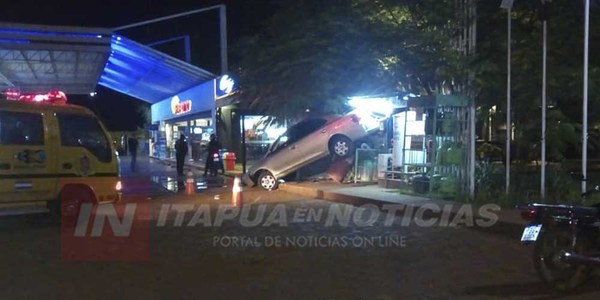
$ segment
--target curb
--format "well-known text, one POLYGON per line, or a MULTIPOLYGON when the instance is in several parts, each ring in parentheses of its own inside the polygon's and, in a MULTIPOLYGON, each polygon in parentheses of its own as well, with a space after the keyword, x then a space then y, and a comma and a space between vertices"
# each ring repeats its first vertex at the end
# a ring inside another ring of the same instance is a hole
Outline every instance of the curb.
MULTIPOLYGON (((164 164, 168 164, 169 165, 177 163, 174 160, 158 158, 153 156, 149 156, 149 158, 157 160, 164 164)), ((186 163, 184 163, 184 167, 193 168, 202 171, 204 171, 204 167, 192 164, 186 163)), ((227 177, 233 178, 236 176, 242 176, 242 174, 230 173, 225 173, 220 175, 227 177)))
MULTIPOLYGON (((357 206, 368 204, 373 204, 380 208, 385 205, 390 204, 398 205, 399 203, 356 196, 326 191, 321 189, 287 184, 284 183, 279 186, 279 190, 286 192, 302 196, 324 200, 338 203, 342 203, 357 206)), ((478 226, 468 227, 463 227, 486 233, 497 235, 519 241, 524 227, 524 225, 505 221, 498 219, 496 223, 489 227, 482 227, 478 226)), ((412 209, 419 209, 421 205, 410 203, 402 203, 403 208, 412 207, 412 209)), ((440 214, 438 213, 429 212, 423 216, 432 217, 440 214)), ((396 215, 401 216, 405 209, 399 209, 396 215)), ((457 216, 456 212, 452 211, 449 216, 453 218, 457 216)), ((475 220, 482 219, 478 216, 474 216, 475 220)), ((458 201, 454 203, 460 204, 458 201)))

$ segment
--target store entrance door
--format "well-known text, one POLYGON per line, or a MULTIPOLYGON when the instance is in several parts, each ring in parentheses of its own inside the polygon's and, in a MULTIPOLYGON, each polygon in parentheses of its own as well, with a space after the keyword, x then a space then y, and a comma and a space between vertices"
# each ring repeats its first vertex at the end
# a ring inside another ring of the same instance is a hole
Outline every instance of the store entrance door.
POLYGON ((196 119, 191 121, 190 122, 190 127, 189 129, 190 135, 191 158, 195 161, 202 161, 205 157, 205 152, 207 148, 207 145, 210 139, 210 135, 215 131, 211 126, 211 119, 196 119))

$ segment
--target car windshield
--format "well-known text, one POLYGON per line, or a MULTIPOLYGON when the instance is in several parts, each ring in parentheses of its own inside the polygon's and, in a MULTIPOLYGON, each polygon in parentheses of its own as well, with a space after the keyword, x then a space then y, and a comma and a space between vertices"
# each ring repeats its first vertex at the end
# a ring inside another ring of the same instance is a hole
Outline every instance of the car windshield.
POLYGON ((275 142, 270 146, 268 153, 269 154, 276 152, 277 150, 287 146, 288 139, 287 132, 277 138, 275 142))

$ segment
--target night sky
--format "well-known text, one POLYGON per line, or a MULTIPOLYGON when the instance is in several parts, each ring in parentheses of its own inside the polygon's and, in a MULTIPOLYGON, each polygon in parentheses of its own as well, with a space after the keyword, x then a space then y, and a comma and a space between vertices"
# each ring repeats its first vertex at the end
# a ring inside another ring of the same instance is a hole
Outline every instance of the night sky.
MULTIPOLYGON (((271 0, 225 0, 221 1, 205 0, 192 1, 188 0, 163 1, 153 0, 91 0, 79 1, 53 0, 49 1, 29 0, 18 0, 3 4, 0 13, 0 21, 39 24, 112 28, 168 15, 220 4, 227 4, 228 35, 229 53, 240 36, 256 33, 264 22, 275 10, 271 0)), ((183 35, 191 35, 192 60, 193 64, 216 74, 220 74, 219 39, 219 22, 217 9, 190 16, 121 31, 119 33, 141 43, 149 43, 183 35)), ((69 96, 69 102, 84 105, 94 110, 111 130, 134 130, 140 122, 136 112, 136 105, 144 102, 99 86, 97 90, 98 94, 93 98, 86 96, 69 96)), ((157 49, 180 59, 184 59, 183 41, 176 42, 157 46, 157 49)), ((230 58, 229 65, 236 64, 230 58)))

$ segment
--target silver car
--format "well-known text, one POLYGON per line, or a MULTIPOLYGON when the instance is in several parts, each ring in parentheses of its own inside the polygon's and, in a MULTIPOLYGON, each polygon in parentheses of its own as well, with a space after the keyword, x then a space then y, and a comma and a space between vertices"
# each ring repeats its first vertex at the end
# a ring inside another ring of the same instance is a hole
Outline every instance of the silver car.
POLYGON ((253 165, 243 177, 245 183, 252 186, 256 184, 267 190, 277 189, 279 179, 313 162, 330 155, 344 158, 353 154, 354 142, 365 137, 378 130, 380 121, 376 116, 356 110, 343 116, 325 117, 312 117, 304 120, 292 126, 271 145, 265 157, 253 165))

